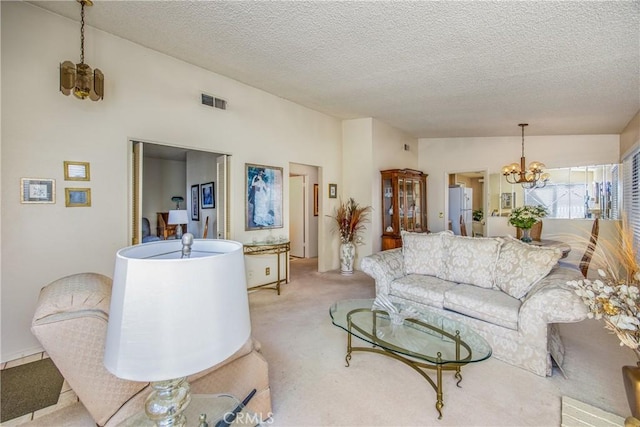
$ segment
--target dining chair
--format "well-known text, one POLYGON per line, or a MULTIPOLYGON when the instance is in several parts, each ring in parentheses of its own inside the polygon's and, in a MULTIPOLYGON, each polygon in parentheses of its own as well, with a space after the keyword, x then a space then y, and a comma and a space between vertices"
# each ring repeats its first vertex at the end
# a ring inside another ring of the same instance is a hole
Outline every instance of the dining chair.
POLYGON ((460 235, 463 236, 467 236, 466 225, 463 219, 463 217, 461 214, 460 219, 460 235))
POLYGON ((586 278, 591 260, 596 247, 599 231, 599 221, 597 217, 593 222, 590 239, 584 254, 583 255, 579 264, 579 268, 583 276, 586 278))
POLYGON ((206 239, 208 235, 208 228, 209 220, 209 216, 207 216, 205 220, 205 222, 203 234, 203 239, 206 239))

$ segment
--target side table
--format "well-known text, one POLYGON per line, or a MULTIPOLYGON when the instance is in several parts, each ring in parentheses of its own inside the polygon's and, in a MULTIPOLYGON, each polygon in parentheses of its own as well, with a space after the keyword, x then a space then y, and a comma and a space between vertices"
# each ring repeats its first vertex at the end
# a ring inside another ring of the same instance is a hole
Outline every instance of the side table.
MULTIPOLYGON (((186 427, 199 427, 200 423, 200 414, 206 414, 206 421, 209 427, 216 427, 216 424, 227 414, 231 413, 241 402, 236 398, 230 395, 222 394, 192 394, 190 403, 184 413, 187 419, 186 427)), ((248 411, 243 407, 234 420, 230 425, 255 426, 259 425, 264 420, 260 420, 258 414, 254 414, 248 411)), ((155 427, 155 423, 148 419, 144 411, 140 412, 130 417, 118 426, 120 427, 155 427)))
POLYGON ((286 241, 278 240, 271 242, 257 242, 245 243, 243 246, 244 254, 245 256, 266 255, 276 255, 277 261, 277 276, 276 280, 256 286, 252 287, 253 289, 266 287, 272 285, 276 286, 273 288, 268 288, 276 290, 278 295, 280 295, 280 287, 281 283, 289 283, 289 269, 288 256, 290 249, 290 243, 287 239, 286 241), (281 254, 286 258, 284 258, 285 272, 284 277, 281 276, 281 254))

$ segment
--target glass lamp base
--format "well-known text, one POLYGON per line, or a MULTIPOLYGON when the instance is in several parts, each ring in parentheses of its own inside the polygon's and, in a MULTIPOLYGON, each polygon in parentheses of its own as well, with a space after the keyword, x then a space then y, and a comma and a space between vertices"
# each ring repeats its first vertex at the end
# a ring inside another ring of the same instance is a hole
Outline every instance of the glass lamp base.
POLYGON ((185 377, 175 379, 150 383, 153 390, 145 402, 145 412, 148 418, 154 422, 159 427, 181 427, 186 425, 186 418, 183 413, 189 404, 191 399, 190 392, 190 387, 185 377))
POLYGON ((177 225, 176 228, 176 239, 181 239, 183 235, 182 225, 177 225))

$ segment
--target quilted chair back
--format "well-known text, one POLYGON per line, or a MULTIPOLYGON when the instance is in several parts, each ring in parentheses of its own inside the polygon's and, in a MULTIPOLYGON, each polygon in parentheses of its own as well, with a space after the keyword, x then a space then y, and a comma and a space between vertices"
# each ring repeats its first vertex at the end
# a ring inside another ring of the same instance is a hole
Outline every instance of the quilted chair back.
POLYGON ((103 426, 124 406, 142 407, 142 403, 148 394, 147 383, 134 382, 120 379, 108 372, 103 364, 103 359, 111 291, 112 280, 104 275, 92 273, 82 273, 65 277, 50 283, 41 290, 32 323, 31 330, 93 418, 98 426, 103 426))

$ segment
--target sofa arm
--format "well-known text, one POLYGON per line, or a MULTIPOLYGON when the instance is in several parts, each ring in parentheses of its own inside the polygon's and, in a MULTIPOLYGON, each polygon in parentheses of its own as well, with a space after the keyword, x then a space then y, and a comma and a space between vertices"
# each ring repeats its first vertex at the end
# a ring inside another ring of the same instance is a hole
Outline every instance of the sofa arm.
POLYGON ((581 321, 587 318, 588 309, 581 299, 575 292, 573 287, 566 283, 570 281, 582 279, 582 276, 578 270, 557 266, 529 292, 520 309, 520 319, 521 325, 528 322, 561 323, 568 323, 581 321))
POLYGON ((375 280, 376 290, 376 295, 381 294, 388 294, 390 289, 390 283, 394 280, 405 275, 402 248, 395 249, 384 251, 364 257, 361 262, 360 269, 375 280))

